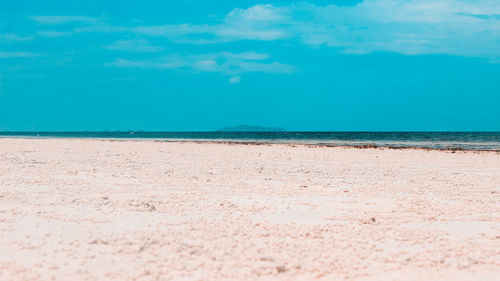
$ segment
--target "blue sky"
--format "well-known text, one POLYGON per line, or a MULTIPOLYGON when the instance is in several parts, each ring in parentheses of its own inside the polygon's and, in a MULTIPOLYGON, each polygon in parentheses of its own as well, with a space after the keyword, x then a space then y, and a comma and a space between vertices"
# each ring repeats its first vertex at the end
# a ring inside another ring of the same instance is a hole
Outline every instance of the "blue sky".
POLYGON ((379 131, 410 130, 500 130, 500 2, 496 0, 344 0, 292 2, 234 1, 48 1, 5 2, 0 10, 0 131, 153 130, 179 131, 194 130, 213 130, 221 127, 245 124, 284 127, 289 130, 379 131))

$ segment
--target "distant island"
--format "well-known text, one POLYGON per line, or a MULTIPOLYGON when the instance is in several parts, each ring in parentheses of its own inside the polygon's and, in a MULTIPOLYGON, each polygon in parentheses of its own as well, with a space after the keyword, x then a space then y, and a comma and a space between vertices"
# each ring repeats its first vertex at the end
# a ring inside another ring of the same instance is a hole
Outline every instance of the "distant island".
POLYGON ((283 128, 279 127, 266 127, 262 126, 242 125, 238 125, 240 126, 226 127, 216 130, 219 132, 285 132, 287 131, 283 128))

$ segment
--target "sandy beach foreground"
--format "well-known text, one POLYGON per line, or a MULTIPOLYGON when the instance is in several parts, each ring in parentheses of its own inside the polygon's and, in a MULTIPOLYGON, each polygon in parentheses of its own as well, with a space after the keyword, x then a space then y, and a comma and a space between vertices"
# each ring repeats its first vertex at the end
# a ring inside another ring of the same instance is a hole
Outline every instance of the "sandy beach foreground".
POLYGON ((385 280, 500 280, 500 155, 492 152, 458 152, 410 150, 336 148, 281 145, 242 145, 75 139, 6 139, 0 139, 0 280, 385 280))

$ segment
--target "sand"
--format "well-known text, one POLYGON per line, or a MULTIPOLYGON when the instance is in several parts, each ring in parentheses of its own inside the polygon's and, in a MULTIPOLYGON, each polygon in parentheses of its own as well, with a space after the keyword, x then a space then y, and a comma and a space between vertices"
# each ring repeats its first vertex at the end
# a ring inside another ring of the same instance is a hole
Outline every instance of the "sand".
POLYGON ((452 152, 443 151, 337 148, 282 145, 243 145, 71 139, 17 139, 1 138, 0 143, 0 280, 385 280, 500 280, 500 153, 452 152))

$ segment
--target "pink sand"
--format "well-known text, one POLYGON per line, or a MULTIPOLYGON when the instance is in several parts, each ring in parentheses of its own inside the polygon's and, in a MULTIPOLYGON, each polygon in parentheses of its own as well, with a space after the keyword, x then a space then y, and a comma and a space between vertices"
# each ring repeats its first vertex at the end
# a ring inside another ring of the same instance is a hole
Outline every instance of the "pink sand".
POLYGON ((385 280, 500 280, 500 155, 496 153, 452 152, 417 150, 332 148, 283 145, 241 145, 128 141, 50 139, 0 139, 0 280, 385 280))

